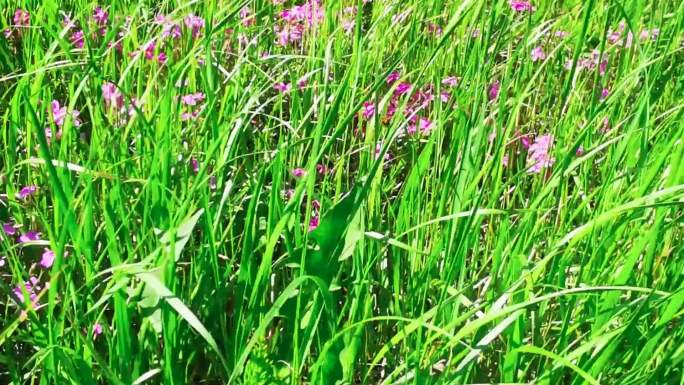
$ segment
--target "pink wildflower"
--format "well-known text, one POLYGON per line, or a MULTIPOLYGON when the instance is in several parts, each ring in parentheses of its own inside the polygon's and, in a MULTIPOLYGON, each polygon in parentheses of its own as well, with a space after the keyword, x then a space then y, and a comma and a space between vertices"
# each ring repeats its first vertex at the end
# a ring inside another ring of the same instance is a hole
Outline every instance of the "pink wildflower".
POLYGON ((24 200, 30 196, 35 194, 37 190, 37 186, 33 185, 29 185, 31 186, 26 186, 21 189, 20 190, 17 194, 17 198, 19 199, 24 200))
POLYGON ((509 0, 509 4, 514 11, 517 12, 533 11, 534 10, 530 2, 522 0, 509 0))
POLYGON ((200 114, 196 111, 191 111, 193 112, 183 112, 181 115, 181 121, 186 121, 195 120, 199 115, 200 114))
POLYGON ((16 234, 18 229, 18 228, 13 225, 8 223, 4 223, 2 227, 3 231, 8 235, 12 236, 16 234))
POLYGON ((540 173, 542 169, 549 168, 554 164, 555 160, 549 153, 553 144, 554 137, 551 135, 544 135, 535 139, 534 143, 530 147, 528 151, 527 161, 528 165, 528 173, 540 173))
POLYGON ((314 214, 310 219, 308 229, 308 231, 312 231, 316 229, 319 225, 320 223, 320 219, 318 215, 314 214))
POLYGON ((449 100, 451 96, 449 92, 443 91, 440 94, 440 99, 443 103, 447 103, 449 100))
POLYGON ((397 108, 397 101, 393 99, 391 101, 390 99, 389 105, 387 109, 386 119, 388 119, 388 120, 392 118, 396 112, 397 108))
POLYGON ((102 86, 102 92, 104 101, 106 105, 113 108, 118 110, 122 108, 124 104, 124 98, 122 94, 118 89, 115 84, 109 82, 105 82, 102 86))
POLYGON ((96 7, 93 13, 93 18, 97 25, 105 25, 109 22, 109 17, 108 13, 98 6, 99 7, 96 7))
POLYGON ((63 27, 69 30, 75 27, 75 24, 71 18, 70 15, 66 14, 65 14, 63 18, 62 23, 63 27))
POLYGON ((442 29, 440 25, 430 22, 427 25, 427 29, 428 33, 438 36, 441 35, 442 31, 442 29))
POLYGON ((581 156, 585 153, 585 151, 582 145, 581 145, 577 148, 576 152, 576 156, 580 157, 581 156))
POLYGON ((400 77, 400 73, 397 71, 392 71, 388 76, 386 80, 387 84, 392 84, 396 82, 400 77))
POLYGON ((242 24, 246 27, 250 26, 255 24, 255 19, 253 15, 252 17, 249 7, 245 6, 240 10, 239 15, 241 19, 242 24))
POLYGON ((52 250, 45 248, 41 258, 40 265, 42 267, 47 269, 52 267, 53 264, 55 259, 55 254, 52 250))
POLYGON ((95 323, 93 327, 93 338, 95 339, 100 335, 103 333, 103 328, 101 324, 97 323, 95 323))
POLYGON ((531 141, 529 136, 527 135, 523 135, 520 137, 520 141, 523 148, 527 150, 530 148, 531 141))
POLYGON ((372 101, 367 101, 363 103, 363 117, 366 119, 370 119, 375 113, 375 105, 372 101))
POLYGON ((25 27, 29 27, 30 25, 30 16, 29 12, 22 9, 16 9, 13 18, 13 22, 15 27, 19 27, 20 28, 25 27))
POLYGON ((302 90, 304 90, 307 85, 308 81, 305 77, 301 77, 297 82, 298 89, 301 91, 302 90))
POLYGON ((25 282, 23 286, 21 285, 15 287, 12 291, 15 297, 22 303, 26 301, 26 299, 24 296, 24 291, 28 294, 29 298, 28 298, 32 304, 35 304, 38 294, 41 289, 39 280, 35 277, 31 276, 28 281, 25 282))
POLYGON ((600 98, 598 98, 602 101, 609 96, 610 90, 606 88, 603 88, 601 91, 600 98))
POLYGON ((405 94, 409 92, 412 87, 412 84, 408 82, 401 82, 397 87, 394 92, 395 97, 396 96, 400 96, 405 94))
POLYGON ((84 32, 81 30, 77 30, 71 35, 70 40, 73 45, 77 48, 82 49, 84 46, 84 32))
MULTIPOLYGON (((379 142, 377 144, 376 142, 375 153, 375 158, 377 159, 380 155, 382 151, 382 144, 383 143, 379 142)), ((391 160, 392 158, 391 154, 388 152, 387 152, 384 157, 384 160, 387 162, 391 160)))
POLYGON ((161 64, 167 63, 166 62, 168 57, 167 57, 166 53, 162 52, 159 52, 158 56, 157 54, 157 61, 161 64))
POLYGON ((283 199, 287 200, 288 201, 293 197, 295 190, 293 189, 287 189, 282 191, 283 199))
POLYGON ((445 78, 444 78, 441 83, 446 86, 454 87, 458 85, 458 78, 454 76, 449 76, 445 78))
POLYGON ((273 88, 282 93, 286 93, 290 91, 291 87, 292 86, 288 83, 280 82, 281 83, 276 83, 273 88))
POLYGON ((131 103, 128 108, 128 117, 132 117, 136 115, 138 110, 142 107, 142 101, 141 101, 136 98, 131 98, 131 103))
POLYGON ((538 61, 542 61, 546 59, 546 55, 541 46, 536 46, 531 52, 531 60, 534 62, 538 61))
POLYGON ((302 168, 294 168, 291 172, 294 177, 299 179, 300 178, 304 177, 306 174, 306 170, 305 170, 302 168))
POLYGON ((328 168, 323 164, 317 164, 316 167, 317 172, 319 175, 323 175, 327 173, 328 172, 328 168))
POLYGON ((607 133, 610 131, 611 127, 610 121, 608 117, 604 117, 600 131, 602 133, 607 133))
POLYGON ((26 243, 40 240, 40 233, 32 230, 30 230, 20 236, 19 241, 21 243, 26 243))
POLYGON ((494 100, 498 97, 500 89, 500 84, 499 80, 495 80, 489 87, 488 93, 488 97, 490 101, 494 100))
POLYGON ((181 99, 183 104, 190 106, 194 106, 206 99, 205 98, 205 94, 201 92, 185 95, 181 99))
POLYGON ((197 38, 200 34, 205 25, 204 19, 193 14, 189 14, 191 15, 186 16, 184 20, 186 27, 190 29, 193 38, 197 38))
POLYGON ((614 44, 615 44, 620 40, 621 36, 621 32, 619 31, 615 31, 609 30, 608 32, 607 39, 609 43, 614 44))
POLYGON ((434 127, 434 125, 429 119, 422 117, 419 119, 419 123, 418 125, 422 133, 425 134, 429 133, 434 127))
MULTIPOLYGON (((51 103, 51 110, 54 122, 58 127, 62 127, 64 124, 67 112, 67 106, 60 106, 60 102, 54 99, 51 103)), ((78 117, 81 113, 75 109, 72 113, 73 124, 78 127, 81 123, 78 117)))

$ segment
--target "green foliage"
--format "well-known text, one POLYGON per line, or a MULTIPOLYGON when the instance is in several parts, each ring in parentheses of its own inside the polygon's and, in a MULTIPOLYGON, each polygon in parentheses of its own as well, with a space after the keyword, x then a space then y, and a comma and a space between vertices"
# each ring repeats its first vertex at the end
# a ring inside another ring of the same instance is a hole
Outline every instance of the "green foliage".
POLYGON ((684 385, 684 83, 684 2, 548 0, 526 1, 390 0, 321 0, 320 5, 302 0, 174 1, 0 0, 0 107, 0 273, 0 384, 277 384, 677 384, 684 385), (30 230, 41 235, 25 243, 30 230))

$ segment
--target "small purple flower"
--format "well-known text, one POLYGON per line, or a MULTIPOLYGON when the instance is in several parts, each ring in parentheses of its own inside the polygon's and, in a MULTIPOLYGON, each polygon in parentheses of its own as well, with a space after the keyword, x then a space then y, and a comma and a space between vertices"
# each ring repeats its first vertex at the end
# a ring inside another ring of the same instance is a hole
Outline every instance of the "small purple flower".
POLYGON ((124 105, 124 98, 122 93, 118 89, 115 84, 109 82, 105 82, 102 86, 102 92, 104 101, 106 105, 117 110, 122 108, 124 105))
POLYGON ((197 38, 200 34, 205 25, 204 19, 200 17, 193 14, 189 14, 191 15, 186 16, 184 20, 186 27, 190 29, 193 38, 197 38))
POLYGON ((395 97, 396 96, 400 96, 405 94, 409 92, 412 87, 412 84, 408 82, 401 82, 397 87, 394 92, 395 97))
POLYGON ((528 150, 531 144, 530 138, 528 135, 524 135, 520 137, 520 141, 523 148, 527 150, 528 150))
POLYGON ((497 99, 500 89, 500 84, 499 80, 494 81, 489 87, 488 92, 488 96, 490 101, 497 99))
POLYGON ((540 173, 545 168, 550 168, 554 164, 555 160, 549 153, 553 144, 554 137, 551 135, 544 135, 535 139, 534 143, 530 147, 528 151, 527 162, 528 160, 528 173, 540 173))
POLYGON ((26 186, 21 189, 17 194, 17 198, 23 200, 24 200, 30 196, 35 194, 37 190, 37 186, 33 185, 29 185, 31 186, 26 186))
MULTIPOLYGON (((60 105, 59 101, 53 100, 51 103, 51 110, 54 122, 58 127, 63 127, 67 113, 67 107, 60 105)), ((72 118, 74 126, 78 127, 81 123, 78 117, 81 113, 75 109, 72 113, 72 118)))
POLYGON ((42 267, 47 269, 51 268, 54 262, 55 258, 55 254, 52 250, 45 248, 41 258, 40 265, 42 267))
POLYGON ((41 233, 31 230, 20 236, 19 241, 21 243, 26 243, 34 241, 39 241, 40 239, 41 233))
POLYGON ((297 82, 297 86, 300 91, 303 90, 304 90, 308 83, 308 79, 305 77, 301 77, 297 82))
MULTIPOLYGON (((380 155, 382 151, 382 142, 377 142, 375 148, 375 159, 377 159, 380 155)), ((390 152, 389 151, 385 154, 384 159, 385 160, 383 161, 388 162, 392 160, 392 156, 390 152)))
POLYGON ((205 94, 201 92, 185 95, 182 98, 183 105, 184 104, 190 106, 194 106, 206 99, 205 98, 205 94))
POLYGON ((197 174, 199 171, 199 164, 198 160, 194 157, 192 157, 191 160, 191 167, 194 173, 197 174))
POLYGON ((541 46, 536 46, 531 52, 531 60, 534 62, 538 61, 542 61, 546 59, 546 55, 541 46))
POLYGON ((585 151, 582 145, 581 145, 577 148, 576 152, 576 156, 580 157, 580 156, 584 155, 585 151))
POLYGON ((521 12, 532 11, 534 10, 530 2, 522 0, 509 0, 509 4, 514 11, 517 12, 521 12))
POLYGON ((309 223, 308 230, 311 231, 315 230, 319 225, 320 223, 320 219, 318 215, 313 215, 310 219, 309 223))
POLYGON ((6 223, 4 224, 3 224, 2 228, 5 233, 6 234, 12 236, 16 234, 18 230, 18 228, 11 224, 7 223, 6 223))
POLYGON ((445 91, 442 91, 440 94, 440 99, 443 103, 447 103, 449 100, 451 96, 449 92, 445 91))
POLYGON ((392 84, 396 82, 400 77, 400 73, 397 71, 392 71, 388 76, 386 80, 387 84, 392 84))
MULTIPOLYGON (((15 287, 12 291, 14 295, 20 302, 24 302, 24 295, 23 290, 21 285, 15 287)), ((27 292, 27 293, 31 294, 31 285, 27 282, 24 287, 27 292)))
POLYGON ((282 195, 284 200, 288 200, 289 201, 293 196, 295 192, 295 190, 293 189, 287 189, 282 191, 282 195))
POLYGON ((14 26, 17 27, 28 27, 30 24, 30 16, 29 12, 22 9, 16 9, 16 10, 13 17, 14 26))
POLYGON ((419 120, 418 127, 419 125, 420 130, 423 134, 427 134, 428 133, 434 128, 434 125, 429 119, 422 117, 419 120))
POLYGON ((609 96, 610 92, 608 88, 603 88, 601 91, 600 98, 598 99, 602 101, 604 100, 609 96))
POLYGON ((375 113, 375 105, 373 102, 367 101, 363 103, 363 117, 366 119, 370 119, 375 113))
POLYGON ((159 52, 159 54, 157 56, 157 62, 161 64, 162 64, 166 63, 168 58, 165 52, 159 52))
POLYGON ((155 42, 151 42, 146 45, 145 50, 144 56, 146 60, 154 60, 155 56, 156 44, 155 42))
POLYGON ((305 170, 302 168, 294 168, 291 172, 294 177, 299 179, 300 178, 304 177, 306 174, 306 170, 305 170))
POLYGON ((249 7, 245 6, 240 10, 239 15, 241 19, 242 24, 246 27, 248 27, 255 24, 256 21, 254 16, 251 13, 251 9, 250 11, 249 7))
POLYGON ((93 338, 95 339, 100 335, 103 333, 103 328, 101 324, 97 323, 95 323, 93 327, 93 338))
POLYGON ((459 79, 457 77, 453 76, 448 76, 441 81, 442 85, 453 87, 457 86, 458 82, 459 79))
POLYGON ((84 47, 84 32, 81 30, 77 30, 71 35, 70 40, 74 47, 81 49, 84 47))
POLYGON ((35 277, 31 276, 28 281, 25 282, 23 286, 21 285, 15 287, 12 291, 15 296, 19 301, 23 303, 26 299, 24 296, 24 289, 28 295, 32 305, 36 304, 38 294, 41 289, 39 280, 35 277))
POLYGON ((109 17, 108 13, 98 6, 99 7, 96 7, 93 13, 93 18, 98 25, 105 25, 107 24, 109 19, 107 18, 109 17))
POLYGON ((279 83, 274 84, 274 89, 275 89, 281 93, 286 93, 290 91, 291 87, 292 86, 288 83, 281 82, 279 83))

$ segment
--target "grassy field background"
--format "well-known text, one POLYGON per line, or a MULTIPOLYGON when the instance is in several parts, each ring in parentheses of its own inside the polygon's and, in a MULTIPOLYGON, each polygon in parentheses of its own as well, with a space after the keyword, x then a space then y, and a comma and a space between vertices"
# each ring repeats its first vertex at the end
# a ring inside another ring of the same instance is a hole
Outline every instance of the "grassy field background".
POLYGON ((0 0, 0 271, 0 383, 5 384, 544 384, 684 384, 684 2, 673 0, 454 1, 450 0, 233 0, 180 1, 0 0))

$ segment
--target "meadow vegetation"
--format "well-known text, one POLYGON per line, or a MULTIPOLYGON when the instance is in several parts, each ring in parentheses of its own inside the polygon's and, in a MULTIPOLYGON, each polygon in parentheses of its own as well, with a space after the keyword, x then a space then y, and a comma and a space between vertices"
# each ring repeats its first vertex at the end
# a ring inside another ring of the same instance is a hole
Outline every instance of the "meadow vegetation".
POLYGON ((0 0, 0 333, 0 384, 277 384, 684 384, 684 2, 629 0, 119 0, 0 0))

